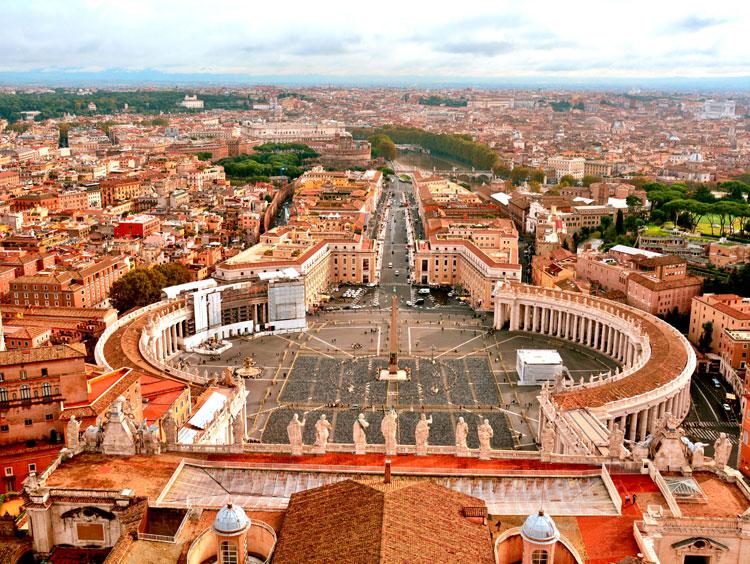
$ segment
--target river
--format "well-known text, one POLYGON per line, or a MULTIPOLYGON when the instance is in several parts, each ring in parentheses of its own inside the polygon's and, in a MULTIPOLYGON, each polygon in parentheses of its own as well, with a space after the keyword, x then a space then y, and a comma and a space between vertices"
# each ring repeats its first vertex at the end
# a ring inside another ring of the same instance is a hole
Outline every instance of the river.
POLYGON ((417 168, 429 171, 451 171, 455 167, 461 169, 471 168, 465 164, 446 157, 435 156, 427 153, 405 152, 399 151, 396 158, 395 163, 399 168, 412 169, 417 168))

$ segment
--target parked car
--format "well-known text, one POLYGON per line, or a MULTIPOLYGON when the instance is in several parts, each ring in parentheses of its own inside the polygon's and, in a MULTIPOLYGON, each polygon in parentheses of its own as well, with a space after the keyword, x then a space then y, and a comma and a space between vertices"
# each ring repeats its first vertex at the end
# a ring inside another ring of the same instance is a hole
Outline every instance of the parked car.
POLYGON ((721 386, 721 385, 718 379, 713 377, 712 382, 715 388, 720 388, 721 386))
POLYGON ((725 412, 730 413, 731 413, 732 409, 731 408, 728 404, 724 403, 722 406, 725 412))

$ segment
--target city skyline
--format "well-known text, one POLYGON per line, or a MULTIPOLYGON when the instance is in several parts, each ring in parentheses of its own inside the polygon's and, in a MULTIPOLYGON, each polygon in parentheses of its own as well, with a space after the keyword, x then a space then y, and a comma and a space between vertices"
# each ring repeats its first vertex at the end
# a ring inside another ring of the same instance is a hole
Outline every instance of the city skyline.
POLYGON ((377 10, 342 2, 328 2, 323 6, 291 2, 284 11, 220 0, 209 7, 193 1, 154 3, 138 0, 115 4, 107 1, 82 0, 61 4, 47 1, 7 2, 3 9, 7 28, 0 41, 0 81, 12 82, 84 80, 184 82, 194 78, 202 82, 279 82, 306 84, 360 84, 513 85, 642 82, 725 82, 734 87, 746 87, 750 65, 741 31, 750 19, 750 8, 721 2, 707 10, 704 3, 690 2, 656 4, 611 2, 578 2, 573 6, 546 1, 533 7, 475 1, 462 4, 460 14, 446 6, 428 10, 417 4, 381 3, 377 10))

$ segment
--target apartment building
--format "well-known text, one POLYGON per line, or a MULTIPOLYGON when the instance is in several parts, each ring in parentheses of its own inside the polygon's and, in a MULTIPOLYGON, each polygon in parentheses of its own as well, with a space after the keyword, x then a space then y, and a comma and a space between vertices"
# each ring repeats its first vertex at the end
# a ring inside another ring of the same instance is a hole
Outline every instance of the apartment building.
MULTIPOLYGON (((62 424, 59 420, 62 399, 72 402, 80 401, 86 398, 86 382, 85 353, 81 345, 58 345, 27 350, 16 350, 0 351, 0 452, 10 451, 12 445, 23 444, 28 441, 59 442, 63 435, 62 424)), ((17 488, 26 473, 7 465, 3 470, 1 492, 17 488)))
POLYGON ((12 305, 68 307, 94 307, 108 299, 112 284, 128 271, 128 262, 122 257, 105 257, 100 260, 71 270, 45 271, 33 275, 18 277, 10 283, 10 296, 12 305))
POLYGON ((585 159, 581 157, 576 157, 572 158, 559 156, 548 157, 545 163, 545 170, 558 181, 565 176, 570 176, 577 180, 582 180, 585 173, 585 159))
POLYGON ((704 324, 708 323, 712 324, 710 351, 715 352, 719 351, 723 333, 727 330, 750 330, 750 298, 743 298, 734 294, 705 294, 692 298, 690 322, 688 337, 693 344, 697 345, 704 331, 704 324))
POLYGON ((618 292, 625 296, 628 304, 654 315, 665 315, 675 309, 683 313, 689 312, 692 304, 692 298, 700 293, 703 281, 698 277, 687 275, 687 262, 675 256, 661 255, 617 244, 607 253, 590 251, 578 254, 576 267, 577 279, 588 281, 600 291, 607 292, 618 292))

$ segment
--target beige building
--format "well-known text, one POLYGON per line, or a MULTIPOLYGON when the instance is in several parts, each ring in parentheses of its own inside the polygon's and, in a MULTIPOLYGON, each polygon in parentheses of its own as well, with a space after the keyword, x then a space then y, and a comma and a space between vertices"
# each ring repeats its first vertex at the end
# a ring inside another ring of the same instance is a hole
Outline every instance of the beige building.
POLYGON ((693 344, 697 345, 704 331, 704 324, 712 323, 712 337, 710 349, 713 353, 719 350, 721 337, 726 329, 750 329, 750 298, 743 298, 734 294, 703 294, 705 295, 693 297, 688 338, 693 344))

